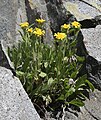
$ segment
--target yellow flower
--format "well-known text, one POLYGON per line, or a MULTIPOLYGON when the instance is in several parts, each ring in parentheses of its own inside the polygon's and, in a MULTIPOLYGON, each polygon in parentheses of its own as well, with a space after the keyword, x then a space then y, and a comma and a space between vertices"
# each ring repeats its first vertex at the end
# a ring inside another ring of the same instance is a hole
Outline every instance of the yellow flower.
POLYGON ((32 33, 38 36, 39 38, 39 36, 43 36, 45 33, 45 31, 39 28, 35 28, 34 32, 32 33))
POLYGON ((27 31, 30 33, 34 32, 33 31, 33 28, 29 28, 27 31))
POLYGON ((56 33, 53 35, 57 38, 55 39, 62 40, 66 38, 66 34, 64 33, 58 33, 60 32, 56 33))
POLYGON ((20 23, 21 28, 28 27, 29 25, 29 23, 27 22, 23 22, 25 23, 20 23))
POLYGON ((41 24, 45 22, 45 20, 43 19, 36 19, 36 23, 37 22, 41 24))
POLYGON ((81 26, 79 22, 75 21, 71 23, 73 27, 77 28, 81 28, 79 27, 81 26))
POLYGON ((61 28, 68 29, 70 28, 70 24, 65 24, 61 26, 61 28))

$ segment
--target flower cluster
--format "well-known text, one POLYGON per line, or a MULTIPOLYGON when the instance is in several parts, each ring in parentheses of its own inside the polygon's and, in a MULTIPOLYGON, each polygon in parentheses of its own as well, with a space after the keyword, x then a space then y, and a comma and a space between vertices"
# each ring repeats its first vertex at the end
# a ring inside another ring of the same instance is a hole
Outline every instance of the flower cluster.
POLYGON ((61 26, 62 30, 61 29, 62 32, 55 33, 54 36, 57 40, 62 40, 66 38, 66 34, 68 33, 69 29, 73 29, 71 28, 76 29, 80 29, 81 26, 79 22, 75 21, 69 24, 65 24, 61 26), (64 32, 64 30, 65 30, 65 31, 64 32))
POLYGON ((33 34, 34 34, 39 37, 39 36, 43 36, 45 33, 45 31, 39 28, 35 28, 33 34))
POLYGON ((70 28, 70 24, 65 24, 60 27, 64 29, 69 29, 70 28))
POLYGON ((56 39, 61 40, 65 39, 66 38, 66 34, 64 33, 58 33, 60 32, 54 34, 54 35, 56 39))
MULTIPOLYGON (((39 27, 39 28, 32 29, 34 28, 30 27, 28 22, 22 22, 24 23, 20 23, 20 27, 24 30, 26 29, 26 32, 36 35, 37 37, 41 37, 41 36, 45 35, 45 30, 41 30, 43 29, 39 27)), ((45 21, 44 19, 36 19, 36 21, 39 25, 40 23, 42 28, 42 23, 46 22, 45 21)))
POLYGON ((81 26, 79 22, 75 21, 71 23, 74 28, 80 28, 81 26))
POLYGON ((25 89, 29 96, 36 105, 40 106, 40 100, 41 102, 41 107, 43 111, 51 110, 54 112, 57 110, 61 109, 62 107, 67 108, 71 106, 69 105, 73 105, 79 107, 85 106, 84 105, 84 100, 86 100, 87 96, 85 96, 86 91, 88 94, 91 90, 94 91, 94 87, 92 83, 89 83, 91 82, 87 80, 87 74, 83 75, 78 75, 78 73, 80 73, 82 66, 85 63, 81 63, 85 60, 85 57, 78 56, 76 53, 77 53, 77 41, 78 43, 77 37, 80 30, 80 26, 82 25, 76 21, 72 22, 68 24, 67 23, 61 26, 61 32, 58 31, 58 32, 54 34, 54 41, 50 42, 53 44, 44 44, 43 37, 44 34, 45 36, 44 24, 42 24, 46 21, 42 19, 36 19, 35 22, 37 27, 34 27, 32 23, 30 26, 28 22, 21 23, 20 26, 22 29, 21 33, 20 31, 21 39, 17 46, 13 47, 8 48, 8 54, 10 58, 14 64, 15 71, 17 76, 21 81, 25 89), (55 106, 55 105, 59 105, 60 106, 55 106))
POLYGON ((37 22, 40 24, 44 23, 46 21, 43 19, 36 19, 36 23, 37 22))
POLYGON ((29 33, 33 33, 33 28, 29 28, 28 31, 29 33))
POLYGON ((21 28, 24 28, 29 26, 29 23, 27 22, 23 22, 25 23, 20 23, 21 28))

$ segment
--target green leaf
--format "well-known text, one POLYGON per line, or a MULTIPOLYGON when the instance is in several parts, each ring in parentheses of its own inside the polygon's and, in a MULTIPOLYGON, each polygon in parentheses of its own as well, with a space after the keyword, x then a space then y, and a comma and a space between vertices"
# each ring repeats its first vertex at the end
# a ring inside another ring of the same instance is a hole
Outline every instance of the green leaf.
POLYGON ((67 100, 67 96, 68 97, 74 93, 75 91, 76 90, 72 87, 66 92, 65 97, 67 100))
POLYGON ((78 40, 74 40, 71 44, 70 42, 70 47, 74 47, 76 45, 77 41, 78 40))
POLYGON ((85 85, 85 82, 87 77, 88 76, 84 75, 78 79, 75 84, 75 88, 76 90, 80 88, 80 87, 85 85))
POLYGON ((46 77, 47 74, 43 72, 42 72, 38 75, 43 78, 46 77))
POLYGON ((76 56, 78 57, 76 57, 78 61, 79 62, 83 62, 85 59, 85 57, 76 56))
POLYGON ((71 101, 68 103, 76 106, 81 107, 85 105, 84 102, 78 99, 75 99, 71 101))
POLYGON ((21 71, 16 71, 16 74, 19 76, 23 76, 25 73, 21 71))
POLYGON ((57 98, 56 101, 59 100, 65 100, 65 98, 64 94, 61 94, 60 97, 57 98))
POLYGON ((47 96, 42 96, 43 100, 46 101, 46 107, 50 102, 51 104, 52 100, 50 96, 51 95, 45 95, 47 96))
POLYGON ((49 78, 48 83, 49 86, 51 86, 54 81, 53 78, 49 78))
POLYGON ((86 82, 89 86, 92 91, 93 92, 95 88, 94 87, 92 83, 88 80, 86 80, 86 82))
POLYGON ((29 73, 27 73, 27 77, 28 79, 32 79, 33 78, 33 74, 29 73))
POLYGON ((45 62, 44 65, 45 68, 49 67, 48 66, 48 62, 45 62))
POLYGON ((71 74, 71 78, 75 79, 78 73, 78 70, 76 71, 71 74))

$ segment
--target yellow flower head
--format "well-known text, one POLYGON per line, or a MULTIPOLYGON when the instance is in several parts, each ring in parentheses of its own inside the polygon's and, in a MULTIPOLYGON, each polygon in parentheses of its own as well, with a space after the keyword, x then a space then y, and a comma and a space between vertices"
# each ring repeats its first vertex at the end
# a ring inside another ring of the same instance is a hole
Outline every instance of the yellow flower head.
POLYGON ((27 31, 30 33, 33 33, 33 28, 29 28, 27 31))
POLYGON ((45 33, 45 31, 39 28, 35 28, 33 34, 37 35, 39 38, 39 36, 43 36, 45 33))
POLYGON ((46 21, 43 19, 36 19, 36 23, 37 22, 40 24, 44 23, 46 21))
POLYGON ((60 32, 54 34, 54 35, 56 39, 61 40, 65 39, 66 38, 66 34, 64 33, 58 33, 60 32))
POLYGON ((25 23, 20 23, 21 28, 28 27, 29 25, 29 23, 27 22, 23 22, 25 23))
POLYGON ((77 28, 81 28, 79 27, 81 26, 79 22, 75 21, 71 23, 73 27, 77 28))
POLYGON ((61 26, 61 28, 68 29, 70 28, 70 24, 65 24, 61 26))

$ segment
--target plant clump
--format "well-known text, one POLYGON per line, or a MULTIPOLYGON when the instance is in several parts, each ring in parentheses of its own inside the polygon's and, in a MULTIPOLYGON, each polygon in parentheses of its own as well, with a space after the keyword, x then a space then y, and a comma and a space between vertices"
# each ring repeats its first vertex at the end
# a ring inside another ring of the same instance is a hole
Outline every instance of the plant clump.
POLYGON ((8 48, 8 53, 11 60, 14 64, 14 66, 17 75, 21 81, 25 89, 32 101, 34 103, 43 108, 54 111, 58 109, 60 106, 60 108, 64 107, 68 107, 72 105, 80 107, 84 106, 84 100, 87 99, 87 94, 86 96, 85 91, 89 92, 90 90, 94 91, 94 88, 92 84, 88 79, 87 81, 87 75, 78 75, 85 59, 84 57, 81 57, 76 54, 77 52, 76 43, 77 45, 77 36, 80 30, 80 26, 82 25, 76 21, 75 21, 69 24, 65 24, 61 26, 61 32, 55 33, 54 32, 54 37, 53 44, 51 45, 45 44, 42 40, 45 35, 44 24, 45 20, 41 19, 36 19, 36 22, 38 27, 36 28, 35 28, 27 22, 21 23, 20 25, 23 31, 21 32, 20 32, 22 39, 23 40, 18 43, 17 47, 15 46, 12 48, 8 48), (71 33, 73 33, 73 37, 70 37, 71 33))

